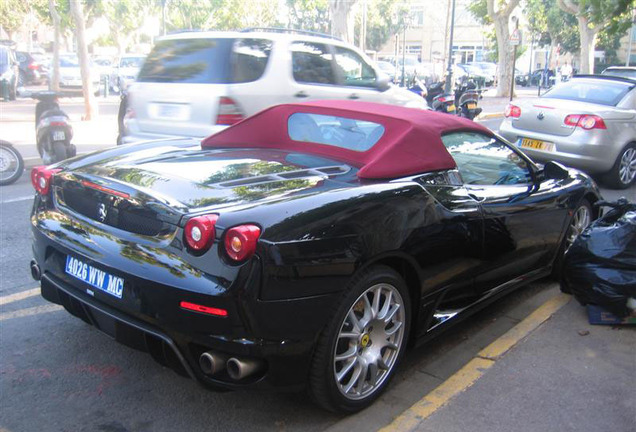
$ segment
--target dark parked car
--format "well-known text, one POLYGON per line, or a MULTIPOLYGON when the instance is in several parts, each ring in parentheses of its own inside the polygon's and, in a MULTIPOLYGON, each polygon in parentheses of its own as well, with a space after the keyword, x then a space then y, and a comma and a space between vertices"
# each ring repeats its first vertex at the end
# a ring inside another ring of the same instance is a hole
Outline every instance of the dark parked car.
POLYGON ((249 387, 299 390, 306 387, 319 404, 334 411, 353 412, 368 406, 386 387, 409 343, 421 343, 509 291, 550 274, 566 247, 594 215, 591 205, 599 199, 597 187, 588 176, 551 162, 540 168, 522 153, 478 123, 445 114, 350 100, 274 106, 203 140, 167 140, 120 147, 33 169, 32 179, 37 192, 31 219, 34 239, 32 273, 41 282, 42 296, 125 344, 147 350, 156 360, 210 387, 228 389, 249 387))
POLYGON ((18 79, 19 73, 18 63, 15 56, 15 52, 13 48, 13 42, 9 41, 0 41, 0 98, 7 96, 9 100, 15 100, 17 96, 18 79), (6 85, 6 94, 4 94, 5 90, 6 85))
POLYGON ((48 69, 31 54, 27 52, 16 51, 16 57, 19 63, 19 79, 18 77, 19 86, 23 86, 29 84, 42 84, 47 78, 48 69))

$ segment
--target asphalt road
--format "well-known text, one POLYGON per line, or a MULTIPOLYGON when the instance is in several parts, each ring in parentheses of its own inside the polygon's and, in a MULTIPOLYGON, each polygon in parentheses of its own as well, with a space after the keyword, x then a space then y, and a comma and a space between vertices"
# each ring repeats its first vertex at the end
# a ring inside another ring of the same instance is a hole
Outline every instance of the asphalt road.
MULTIPOLYGON (((323 411, 312 404, 304 394, 279 394, 255 392, 213 393, 153 362, 149 355, 122 346, 58 307, 48 303, 39 296, 38 284, 31 279, 28 267, 31 256, 29 217, 33 191, 26 173, 15 185, 0 187, 0 431, 94 431, 117 432, 133 431, 288 430, 316 431, 321 430, 374 430, 384 425, 459 369, 481 349, 516 324, 557 290, 556 285, 545 280, 535 283, 496 303, 426 346, 410 352, 387 393, 364 414, 346 419, 323 411)), ((602 190, 605 198, 614 199, 622 195, 636 197, 636 185, 627 191, 602 190)), ((487 126, 497 128, 499 120, 485 122, 487 126)))

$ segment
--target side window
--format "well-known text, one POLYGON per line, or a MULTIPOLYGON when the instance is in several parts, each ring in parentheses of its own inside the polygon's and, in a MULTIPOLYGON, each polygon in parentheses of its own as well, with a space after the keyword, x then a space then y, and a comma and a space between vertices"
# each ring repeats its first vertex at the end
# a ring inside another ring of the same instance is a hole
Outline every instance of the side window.
POLYGON ((442 136, 442 140, 446 148, 454 159, 465 184, 480 185, 501 185, 524 184, 530 183, 532 179, 527 162, 509 147, 497 139, 473 132, 457 132, 442 136))
POLYGON ((332 55, 324 44, 301 42, 296 42, 291 45, 293 76, 296 82, 316 84, 336 84, 336 81, 332 66, 332 55))
POLYGON ((337 69, 342 76, 343 84, 347 86, 370 87, 376 87, 376 75, 372 67, 367 64, 357 53, 348 49, 340 47, 335 47, 336 55, 336 61, 337 69))
POLYGON ((232 78, 234 83, 242 83, 256 81, 263 75, 271 53, 273 44, 271 40, 259 39, 238 39, 235 43, 233 49, 232 78))

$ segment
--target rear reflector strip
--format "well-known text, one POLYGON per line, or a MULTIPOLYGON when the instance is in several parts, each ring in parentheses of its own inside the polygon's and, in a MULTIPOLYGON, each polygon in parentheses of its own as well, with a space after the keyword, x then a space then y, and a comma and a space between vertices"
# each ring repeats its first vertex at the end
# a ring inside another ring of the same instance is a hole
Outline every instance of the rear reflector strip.
POLYGON ((179 306, 183 309, 202 313, 217 316, 226 317, 228 314, 227 310, 223 309, 205 306, 187 302, 185 301, 181 301, 179 306))
POLYGON ((99 185, 85 180, 81 182, 83 186, 98 190, 105 193, 116 196, 124 198, 130 198, 130 195, 126 193, 121 192, 108 188, 99 185))

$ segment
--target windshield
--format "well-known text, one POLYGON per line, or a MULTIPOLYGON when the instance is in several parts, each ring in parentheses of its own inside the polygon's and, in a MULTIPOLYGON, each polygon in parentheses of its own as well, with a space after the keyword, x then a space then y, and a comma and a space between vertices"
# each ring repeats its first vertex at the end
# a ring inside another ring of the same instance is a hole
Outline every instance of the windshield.
POLYGON ((60 57, 60 66, 63 67, 79 67, 79 61, 77 57, 69 56, 65 56, 67 57, 60 57))
POLYGON ((186 83, 230 83, 230 56, 234 39, 224 38, 213 39, 205 38, 191 39, 172 39, 159 41, 148 56, 143 64, 137 80, 139 82, 186 83))
POLYGON ((607 69, 601 73, 604 75, 608 75, 629 78, 636 79, 636 69, 607 69))
POLYGON ((600 79, 596 80, 591 80, 575 79, 555 87, 543 96, 545 98, 562 99, 593 103, 610 106, 614 106, 632 89, 636 86, 636 84, 632 84, 620 82, 605 81, 600 79))
POLYGON ((125 57, 127 58, 122 58, 120 61, 120 67, 125 68, 140 68, 143 63, 144 59, 144 57, 125 57))
POLYGON ((4 66, 8 65, 8 50, 5 48, 0 48, 0 66, 4 66))

